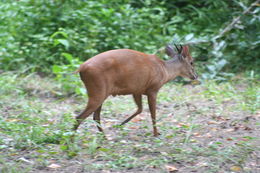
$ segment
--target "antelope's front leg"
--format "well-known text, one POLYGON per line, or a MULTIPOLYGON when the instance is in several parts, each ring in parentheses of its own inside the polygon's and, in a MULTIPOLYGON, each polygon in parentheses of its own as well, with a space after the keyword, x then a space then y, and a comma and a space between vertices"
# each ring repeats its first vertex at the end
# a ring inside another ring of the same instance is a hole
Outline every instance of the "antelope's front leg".
POLYGON ((156 123, 156 103, 157 93, 151 93, 153 94, 149 94, 148 97, 148 102, 151 115, 153 127, 153 132, 154 136, 158 136, 159 134, 157 130, 156 123))

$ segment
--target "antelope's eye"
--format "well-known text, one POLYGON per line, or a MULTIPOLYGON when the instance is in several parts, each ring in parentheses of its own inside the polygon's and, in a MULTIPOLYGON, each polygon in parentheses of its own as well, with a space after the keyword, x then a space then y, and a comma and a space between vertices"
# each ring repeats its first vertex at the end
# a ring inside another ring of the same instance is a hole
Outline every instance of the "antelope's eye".
POLYGON ((193 65, 193 62, 191 62, 191 65, 193 65))

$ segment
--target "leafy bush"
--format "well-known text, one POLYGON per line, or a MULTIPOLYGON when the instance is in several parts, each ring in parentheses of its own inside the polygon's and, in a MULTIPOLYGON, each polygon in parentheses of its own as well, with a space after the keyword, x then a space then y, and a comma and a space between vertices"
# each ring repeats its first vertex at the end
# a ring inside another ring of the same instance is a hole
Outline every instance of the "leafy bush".
POLYGON ((237 0, 229 1, 221 0, 217 1, 211 0, 196 1, 190 0, 179 0, 173 1, 165 0, 161 1, 151 0, 140 1, 128 0, 104 0, 100 1, 86 0, 79 1, 65 0, 58 1, 32 0, 24 0, 18 1, 4 0, 0 2, 0 21, 1 19, 0 32, 1 37, 0 44, 0 68, 4 70, 13 70, 51 72, 50 66, 55 65, 56 69, 59 64, 61 66, 72 63, 62 54, 65 52, 77 57, 82 61, 88 59, 96 54, 110 49, 125 48, 129 48, 149 53, 153 53, 168 42, 182 43, 185 44, 189 43, 193 48, 193 55, 199 61, 199 65, 204 73, 203 78, 216 78, 223 79, 231 74, 227 72, 240 72, 241 69, 259 71, 256 67, 260 66, 259 53, 259 38, 257 35, 260 29, 259 18, 259 5, 252 6, 248 13, 242 14, 253 2, 249 0, 237 0), (237 16, 241 16, 237 23, 231 27, 229 31, 218 37, 230 22, 237 16))
POLYGON ((77 66, 77 65, 82 63, 78 58, 74 58, 71 54, 66 53, 62 53, 62 55, 66 58, 69 63, 70 64, 64 65, 56 65, 52 66, 52 70, 56 77, 55 78, 61 85, 60 87, 68 93, 73 94, 71 93, 82 94, 84 95, 86 92, 84 88, 78 86, 81 86, 81 84, 78 78, 78 76, 74 75, 73 76, 73 71, 77 66))
POLYGON ((164 43, 167 38, 161 37, 161 26, 157 24, 164 22, 164 13, 162 8, 145 8, 135 9, 126 3, 117 4, 117 1, 102 2, 90 1, 48 1, 41 0, 37 1, 21 1, 0 3, 1 9, 5 9, 1 13, 1 18, 4 24, 0 29, 4 36, 1 42, 3 55, 1 59, 4 70, 13 70, 23 68, 28 68, 43 71, 50 71, 49 66, 54 64, 59 65, 68 63, 67 59, 60 55, 64 52, 68 52, 76 57, 80 57, 81 60, 85 60, 98 53, 106 50, 120 48, 130 48, 145 51, 155 51, 156 45, 164 43))

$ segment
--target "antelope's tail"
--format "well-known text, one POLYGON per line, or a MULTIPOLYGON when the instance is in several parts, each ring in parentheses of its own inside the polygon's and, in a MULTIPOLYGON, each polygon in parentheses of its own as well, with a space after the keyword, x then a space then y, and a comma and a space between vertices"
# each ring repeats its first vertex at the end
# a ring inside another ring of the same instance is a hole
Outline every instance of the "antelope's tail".
POLYGON ((80 66, 76 71, 72 72, 72 74, 76 74, 80 72, 81 70, 81 64, 80 66))
POLYGON ((76 74, 80 72, 80 68, 79 68, 75 71, 71 73, 76 74))

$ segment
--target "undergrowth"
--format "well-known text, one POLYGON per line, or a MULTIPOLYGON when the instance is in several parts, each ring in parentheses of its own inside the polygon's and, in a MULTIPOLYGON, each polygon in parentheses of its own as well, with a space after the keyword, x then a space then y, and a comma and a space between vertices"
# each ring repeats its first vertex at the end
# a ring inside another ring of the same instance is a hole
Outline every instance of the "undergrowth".
POLYGON ((144 98, 145 111, 123 127, 116 126, 132 113, 136 107, 130 96, 111 97, 105 103, 102 112, 102 125, 105 130, 106 138, 97 131, 95 122, 90 118, 86 119, 77 133, 71 131, 75 115, 82 111, 86 103, 86 98, 75 93, 67 94, 59 83, 51 78, 42 78, 35 74, 27 76, 16 75, 11 73, 2 73, 0 79, 0 150, 1 154, 0 158, 1 172, 30 172, 42 170, 49 171, 57 170, 62 171, 78 170, 97 172, 104 170, 131 172, 152 171, 163 172, 168 171, 170 165, 182 172, 189 172, 193 171, 208 172, 231 171, 235 168, 244 172, 251 172, 257 170, 256 159, 259 155, 259 136, 256 131, 260 129, 259 118, 259 81, 245 77, 235 78, 227 82, 219 83, 212 80, 207 81, 197 86, 184 85, 174 82, 169 83, 163 87, 159 94, 157 107, 158 125, 161 135, 157 138, 153 137, 150 117, 145 99, 144 98), (53 163, 59 166, 56 168, 51 168, 53 163), (70 140, 74 134, 74 143, 70 140))

